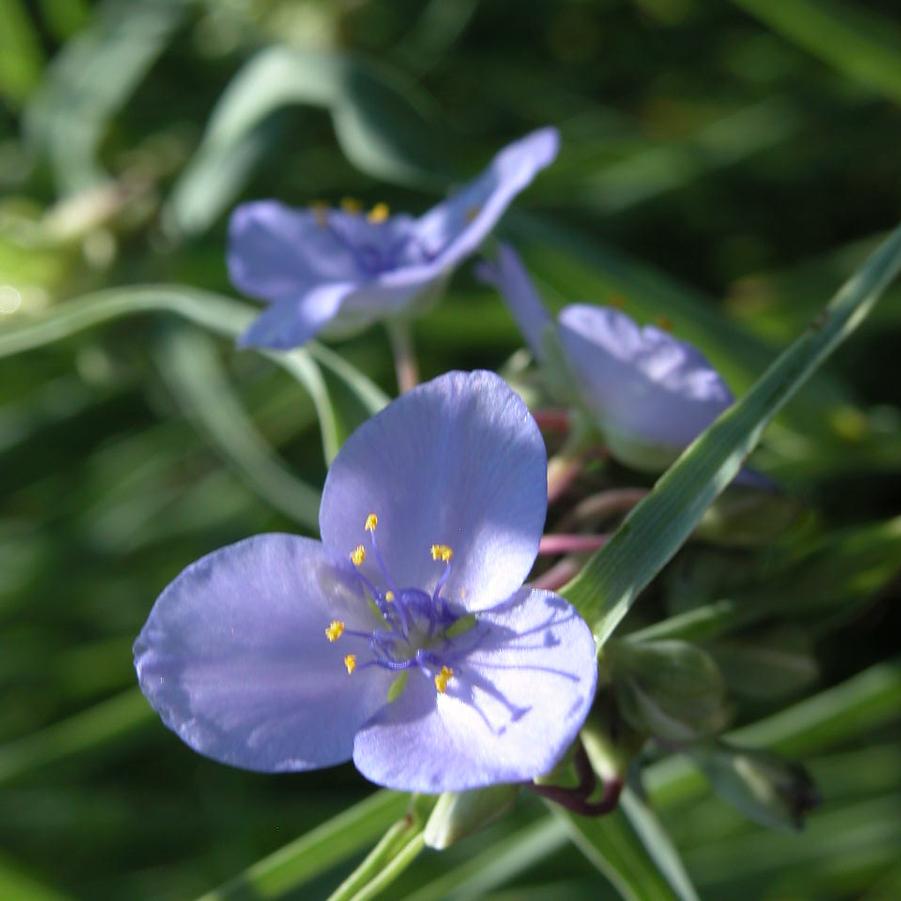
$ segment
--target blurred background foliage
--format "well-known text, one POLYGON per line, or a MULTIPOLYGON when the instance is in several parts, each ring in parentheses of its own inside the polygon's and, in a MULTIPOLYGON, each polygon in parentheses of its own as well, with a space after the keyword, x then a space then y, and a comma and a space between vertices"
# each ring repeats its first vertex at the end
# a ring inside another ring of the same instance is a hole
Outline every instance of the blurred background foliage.
MULTIPOLYGON (((546 123, 560 126, 564 151, 504 221, 550 300, 615 301, 643 320, 665 319, 709 354, 740 393, 801 329, 897 219, 901 203, 901 23, 892 0, 580 0, 525 4, 502 0, 0 0, 0 331, 104 288, 170 282, 229 295, 223 252, 228 211, 239 199, 273 196, 297 205, 349 195, 418 213, 479 168, 502 143, 546 123)), ((287 372, 169 315, 145 312, 0 361, 0 616, 2 623, 0 734, 0 898, 184 898, 202 894, 366 796, 369 790, 351 768, 273 778, 223 768, 191 753, 163 728, 134 685, 130 646, 158 591, 189 561, 226 543, 263 530, 309 531, 327 456, 379 400, 377 387, 394 393, 389 342, 378 328, 336 346, 350 371, 323 352, 298 364, 306 391, 287 372)), ((894 287, 859 332, 769 430, 759 460, 806 508, 789 538, 748 549, 693 542, 653 587, 628 629, 724 600, 767 610, 755 629, 707 641, 730 690, 731 720, 751 742, 807 760, 825 801, 800 836, 766 832, 719 801, 685 760, 653 752, 645 784, 702 897, 890 898, 900 895, 901 671, 898 662, 901 481, 901 289, 894 287)), ((392 898, 615 898, 580 835, 530 799, 490 830, 443 853, 424 853, 389 891, 392 898)), ((414 325, 423 373, 503 365, 521 342, 499 298, 460 272, 444 304, 414 325)), ((371 819, 325 833, 314 863, 273 864, 231 889, 234 897, 324 897, 402 809, 392 796, 377 796, 371 819)), ((618 484, 647 484, 614 469, 618 484)))

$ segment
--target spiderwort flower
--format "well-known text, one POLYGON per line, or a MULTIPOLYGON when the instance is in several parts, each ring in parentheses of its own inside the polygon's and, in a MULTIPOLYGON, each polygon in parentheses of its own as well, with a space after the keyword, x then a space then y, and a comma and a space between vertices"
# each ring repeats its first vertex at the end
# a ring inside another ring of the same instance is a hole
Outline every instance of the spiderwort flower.
POLYGON ((327 326, 332 334, 346 333, 395 314, 437 293, 455 268, 481 244, 511 202, 558 153, 559 139, 556 129, 544 127, 511 144, 497 154, 487 169, 467 186, 420 217, 390 215, 387 206, 379 203, 366 215, 353 203, 346 201, 341 209, 318 207, 295 211, 273 200, 248 203, 235 209, 230 225, 228 265, 232 281, 240 291, 270 304, 240 339, 241 345, 285 349, 301 345, 327 326))
MULTIPOLYGON (((641 326, 618 309, 587 304, 566 305, 554 326, 515 250, 501 244, 496 262, 482 264, 478 270, 479 277, 499 288, 538 362, 547 362, 548 351, 556 344, 562 354, 578 398, 602 431, 611 453, 623 462, 642 470, 660 471, 666 468, 685 448, 733 402, 733 395, 719 374, 697 348, 654 326, 641 326)), ((741 480, 761 483, 763 478, 745 471, 741 480)))
POLYGON ((339 452, 326 479, 320 512, 321 542, 283 534, 258 535, 215 552, 190 565, 161 593, 134 647, 140 687, 165 723, 195 750, 219 761, 257 771, 292 771, 318 768, 353 759, 360 772, 376 783, 404 790, 441 792, 530 779, 550 769, 575 737, 591 704, 596 680, 595 646, 588 626, 560 596, 522 586, 535 558, 546 512, 546 457, 540 433, 522 401, 494 373, 450 373, 412 390, 358 429, 339 452))

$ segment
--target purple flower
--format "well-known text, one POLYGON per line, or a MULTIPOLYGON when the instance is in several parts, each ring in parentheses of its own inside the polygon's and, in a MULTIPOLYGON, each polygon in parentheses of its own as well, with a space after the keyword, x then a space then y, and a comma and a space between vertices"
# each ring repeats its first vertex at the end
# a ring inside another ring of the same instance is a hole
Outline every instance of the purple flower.
POLYGON ((228 261, 232 283, 246 294, 271 304, 240 339, 241 345, 285 349, 302 345, 328 325, 330 334, 348 333, 381 318, 390 317, 439 292, 457 265, 476 250, 520 191, 557 156, 559 137, 555 129, 545 127, 504 148, 478 178, 419 218, 403 215, 388 216, 387 207, 380 203, 367 216, 357 210, 317 208, 294 210, 270 199, 238 206, 231 218, 228 261))
POLYGON ((320 513, 322 542, 283 534, 258 535, 215 552, 190 565, 161 593, 134 647, 140 687, 166 724, 198 752, 230 765, 266 772, 315 769, 353 759, 360 772, 376 783, 403 790, 437 792, 528 780, 549 770, 573 741, 592 702, 596 678, 595 647, 590 630, 570 605, 554 594, 522 587, 534 561, 546 514, 546 456, 540 433, 522 401, 494 373, 450 373, 409 392, 359 428, 346 442, 327 476, 320 513))
MULTIPOLYGON (((663 470, 734 401, 730 389, 702 353, 693 346, 653 326, 641 326, 618 309, 585 304, 570 304, 560 312, 555 328, 517 254, 511 247, 501 244, 496 262, 479 266, 479 276, 499 288, 536 358, 543 363, 556 345, 565 360, 576 395, 601 430, 612 454, 629 465, 651 471, 663 470)), ((762 478, 746 472, 741 479, 750 483, 762 478)))

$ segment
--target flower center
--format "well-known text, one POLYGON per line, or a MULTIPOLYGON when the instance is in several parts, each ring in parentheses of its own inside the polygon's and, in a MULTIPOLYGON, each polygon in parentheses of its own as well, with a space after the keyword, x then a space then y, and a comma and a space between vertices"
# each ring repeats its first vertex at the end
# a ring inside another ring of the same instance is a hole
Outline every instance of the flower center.
POLYGON ((431 595, 418 587, 399 588, 392 577, 379 551, 375 535, 379 517, 373 513, 366 518, 364 529, 369 535, 369 547, 363 544, 357 546, 348 554, 375 613, 384 625, 370 631, 349 630, 341 620, 333 620, 324 631, 329 642, 335 642, 345 636, 363 643, 359 652, 346 654, 343 661, 349 676, 358 670, 375 667, 398 672, 399 676, 389 693, 389 700, 393 700, 402 692, 410 669, 418 669, 431 678, 438 694, 445 694, 455 673, 451 663, 455 662, 454 639, 470 629, 475 623, 474 618, 453 612, 441 592, 450 576, 453 551, 448 545, 435 544, 430 547, 432 559, 445 566, 431 595), (376 564, 385 587, 381 588, 360 570, 370 554, 376 564))

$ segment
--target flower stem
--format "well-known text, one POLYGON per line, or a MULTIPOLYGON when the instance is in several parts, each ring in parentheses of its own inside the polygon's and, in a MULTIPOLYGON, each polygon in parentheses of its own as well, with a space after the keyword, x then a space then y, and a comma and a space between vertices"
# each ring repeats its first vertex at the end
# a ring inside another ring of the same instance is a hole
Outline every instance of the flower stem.
POLYGON ((576 787, 570 788, 533 783, 528 786, 533 792, 570 810, 585 816, 600 816, 611 812, 616 808, 623 786, 623 780, 618 776, 603 779, 602 794, 600 798, 594 801, 589 800, 597 785, 596 775, 584 747, 579 743, 574 755, 573 762, 579 782, 576 787))
POLYGON ((530 584, 533 589, 555 591, 560 588, 573 578, 581 570, 582 563, 573 557, 568 556, 557 562, 534 580, 530 584))
POLYGON ((559 528, 566 530, 585 525, 593 526, 615 515, 628 512, 648 494, 647 488, 620 488, 604 490, 583 499, 560 520, 559 528))
POLYGON ((584 534, 546 534, 541 537, 539 545, 539 555, 553 555, 586 552, 592 552, 600 548, 608 541, 610 536, 605 534, 588 535, 584 534))
POLYGON ((545 408, 531 411, 533 416, 540 429, 544 431, 566 434, 570 428, 570 415, 568 410, 560 408, 545 408))
POLYGON ((557 453, 549 459, 547 473, 549 504, 557 500, 566 492, 583 470, 586 460, 594 445, 595 437, 593 433, 580 418, 568 415, 570 427, 563 445, 557 453))
POLYGON ((409 391, 419 383, 419 371, 413 345, 412 332, 409 321, 400 319, 390 320, 386 325, 393 355, 399 393, 403 394, 409 391))

